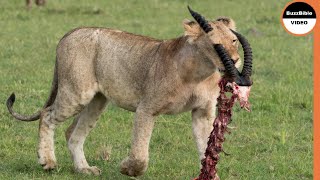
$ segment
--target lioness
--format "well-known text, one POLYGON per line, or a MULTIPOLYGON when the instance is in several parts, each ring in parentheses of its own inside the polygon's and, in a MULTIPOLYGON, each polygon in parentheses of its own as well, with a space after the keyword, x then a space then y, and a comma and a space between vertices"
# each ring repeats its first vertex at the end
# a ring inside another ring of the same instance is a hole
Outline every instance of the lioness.
POLYGON ((51 92, 49 97, 42 110, 31 116, 25 116, 14 112, 12 108, 15 98, 13 93, 6 103, 10 112, 15 118, 24 121, 33 121, 40 118, 38 156, 39 162, 45 170, 54 169, 56 165, 56 160, 54 150, 54 131, 56 127, 70 117, 75 116, 75 120, 65 133, 76 171, 86 173, 98 175, 102 172, 96 166, 89 166, 84 155, 83 145, 88 134, 95 125, 98 118, 110 101, 120 107, 135 113, 132 143, 129 156, 121 162, 121 173, 131 176, 142 175, 148 167, 149 143, 155 119, 160 114, 175 114, 192 110, 192 127, 200 158, 203 159, 208 136, 212 128, 219 89, 218 84, 221 77, 219 70, 225 69, 213 46, 215 44, 222 44, 238 68, 240 64, 240 57, 238 53, 238 38, 231 30, 235 30, 235 24, 232 19, 223 17, 213 21, 202 23, 198 17, 197 22, 187 20, 183 20, 184 35, 170 40, 160 40, 107 28, 77 28, 66 34, 60 41, 57 47, 56 62, 51 92), (203 28, 211 27, 210 32, 203 28))

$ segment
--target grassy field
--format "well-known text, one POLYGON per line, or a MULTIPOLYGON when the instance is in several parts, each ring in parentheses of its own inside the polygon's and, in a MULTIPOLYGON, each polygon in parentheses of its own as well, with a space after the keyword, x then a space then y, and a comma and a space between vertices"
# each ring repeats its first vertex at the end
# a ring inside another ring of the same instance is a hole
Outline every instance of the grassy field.
MULTIPOLYGON (((67 31, 80 26, 92 26, 111 27, 135 33, 163 39, 173 38, 182 35, 183 30, 181 23, 184 18, 192 19, 186 8, 188 4, 208 18, 214 19, 219 16, 229 16, 234 19, 240 32, 248 38, 252 45, 254 54, 254 83, 251 95, 252 112, 248 113, 235 108, 232 126, 238 127, 228 137, 224 145, 225 151, 232 154, 231 156, 222 156, 219 166, 219 173, 222 180, 255 179, 312 179, 312 62, 312 34, 305 37, 294 37, 287 34, 280 24, 280 14, 287 1, 281 0, 258 1, 254 0, 237 1, 233 0, 224 1, 212 0, 195 1, 169 0, 131 0, 106 1, 100 0, 49 0, 45 8, 34 7, 29 11, 25 9, 25 0, 0 1, 0 122, 0 179, 131 179, 119 173, 119 165, 122 159, 127 156, 130 145, 132 121, 133 114, 111 105, 101 118, 96 127, 86 141, 85 150, 89 164, 99 166, 103 172, 102 177, 85 176, 74 173, 71 160, 64 136, 65 129, 71 123, 71 119, 56 130, 56 153, 59 165, 58 169, 49 173, 43 171, 37 160, 38 122, 26 123, 19 122, 10 117, 4 104, 8 96, 14 91, 17 96, 16 111, 23 113, 30 114, 42 107, 49 93, 52 77, 55 58, 55 48, 59 40, 67 31), (109 158, 103 157, 103 154, 110 154, 109 158)), ((175 179, 190 179, 197 176, 199 172, 198 157, 195 144, 192 137, 190 112, 174 116, 160 116, 157 120, 151 142, 149 168, 145 175, 138 178, 143 180, 154 179, 168 180, 175 179)))

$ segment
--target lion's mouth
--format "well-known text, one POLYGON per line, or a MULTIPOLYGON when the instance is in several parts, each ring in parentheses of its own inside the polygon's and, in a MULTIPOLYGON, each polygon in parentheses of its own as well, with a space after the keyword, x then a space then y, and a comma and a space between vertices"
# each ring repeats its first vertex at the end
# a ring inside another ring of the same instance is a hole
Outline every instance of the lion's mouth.
POLYGON ((225 73, 225 68, 218 68, 218 71, 221 73, 225 73))

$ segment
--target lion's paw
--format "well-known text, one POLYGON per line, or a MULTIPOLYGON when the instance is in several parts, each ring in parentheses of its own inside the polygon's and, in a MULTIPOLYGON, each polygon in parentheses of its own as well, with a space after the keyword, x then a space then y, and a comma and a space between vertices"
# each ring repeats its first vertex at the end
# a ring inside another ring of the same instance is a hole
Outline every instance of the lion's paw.
POLYGON ((82 169, 77 169, 77 172, 84 173, 82 174, 96 175, 96 176, 101 175, 101 170, 95 166, 90 166, 92 167, 80 168, 82 169))
POLYGON ((40 163, 44 170, 50 170, 48 171, 55 169, 56 165, 56 161, 49 159, 44 160, 40 159, 39 158, 39 163, 40 163))
POLYGON ((43 151, 40 149, 37 154, 38 156, 38 163, 42 166, 44 170, 51 170, 55 169, 56 165, 57 165, 55 156, 53 152, 47 153, 43 151))
POLYGON ((147 161, 137 160, 138 159, 133 160, 128 157, 122 161, 121 164, 121 173, 130 176, 134 176, 134 177, 142 175, 147 169, 148 163, 147 161))

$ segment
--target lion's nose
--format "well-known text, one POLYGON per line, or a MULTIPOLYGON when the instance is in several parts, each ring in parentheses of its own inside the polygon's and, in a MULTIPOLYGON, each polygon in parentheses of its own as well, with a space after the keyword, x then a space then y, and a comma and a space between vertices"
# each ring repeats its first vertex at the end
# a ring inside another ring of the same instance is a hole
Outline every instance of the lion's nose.
POLYGON ((233 58, 234 63, 237 63, 240 58, 239 57, 234 59, 233 58))

